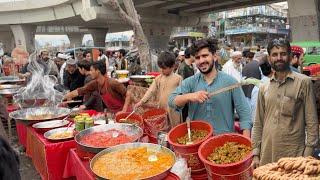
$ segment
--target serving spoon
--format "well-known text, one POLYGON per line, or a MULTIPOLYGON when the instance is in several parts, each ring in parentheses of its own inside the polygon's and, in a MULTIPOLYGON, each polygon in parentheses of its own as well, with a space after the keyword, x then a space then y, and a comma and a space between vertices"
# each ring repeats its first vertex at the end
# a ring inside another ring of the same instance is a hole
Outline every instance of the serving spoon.
MULTIPOLYGON (((148 161, 153 162, 158 161, 158 158, 156 154, 155 153, 154 151, 153 154, 152 154, 148 157, 148 161)), ((160 152, 162 148, 162 143, 163 145, 164 138, 161 138, 160 144, 159 147, 158 147, 156 152, 160 152)))
POLYGON ((135 113, 136 109, 134 108, 132 112, 127 116, 124 118, 120 119, 120 121, 127 121, 128 118, 134 113, 135 113))
POLYGON ((191 123, 189 118, 186 119, 187 127, 188 141, 187 140, 186 145, 190 145, 193 144, 191 137, 191 123))

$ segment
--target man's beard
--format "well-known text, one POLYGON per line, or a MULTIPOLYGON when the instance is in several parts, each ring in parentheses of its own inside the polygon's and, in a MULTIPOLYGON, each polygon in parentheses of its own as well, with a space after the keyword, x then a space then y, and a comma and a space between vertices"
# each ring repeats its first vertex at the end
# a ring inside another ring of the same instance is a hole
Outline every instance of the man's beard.
POLYGON ((280 61, 281 63, 281 65, 279 65, 279 61, 275 62, 274 61, 271 65, 274 70, 278 72, 282 72, 289 71, 290 69, 290 62, 288 61, 280 61))
POLYGON ((43 58, 43 59, 45 62, 49 60, 49 58, 43 58))
POLYGON ((211 72, 213 70, 214 66, 215 63, 213 62, 206 71, 203 71, 199 68, 198 68, 201 73, 203 74, 207 74, 211 72))

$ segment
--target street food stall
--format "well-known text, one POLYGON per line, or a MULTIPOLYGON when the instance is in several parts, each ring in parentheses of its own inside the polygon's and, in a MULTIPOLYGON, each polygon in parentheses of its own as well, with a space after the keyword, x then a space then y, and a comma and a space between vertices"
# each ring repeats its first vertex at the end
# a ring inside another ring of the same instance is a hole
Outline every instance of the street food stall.
MULTIPOLYGON (((12 95, 15 103, 18 108, 10 113, 10 117, 16 121, 19 141, 26 147, 26 153, 31 159, 42 179, 58 180, 76 178, 80 180, 97 179, 150 179, 154 180, 163 179, 167 180, 192 179, 219 179, 235 180, 262 179, 273 174, 285 177, 302 177, 309 179, 320 176, 320 171, 318 171, 319 161, 311 158, 302 158, 298 159, 288 158, 269 165, 263 166, 254 171, 251 165, 253 160, 252 145, 250 139, 238 133, 215 134, 214 129, 210 123, 201 119, 179 124, 171 129, 168 123, 168 111, 157 106, 158 98, 153 97, 143 106, 132 112, 121 112, 111 116, 109 112, 96 112, 91 110, 81 111, 76 108, 71 109, 61 106, 64 94, 53 89, 56 82, 49 76, 38 76, 34 78, 24 87, 18 84, 0 84, 0 91, 10 89, 16 90, 12 95), (305 167, 297 166, 305 162, 305 167)), ((139 75, 129 76, 127 71, 117 71, 120 80, 129 80, 128 90, 134 93, 131 101, 135 103, 141 99, 157 74, 139 75)), ((235 129, 239 129, 239 123, 235 123, 235 129)))

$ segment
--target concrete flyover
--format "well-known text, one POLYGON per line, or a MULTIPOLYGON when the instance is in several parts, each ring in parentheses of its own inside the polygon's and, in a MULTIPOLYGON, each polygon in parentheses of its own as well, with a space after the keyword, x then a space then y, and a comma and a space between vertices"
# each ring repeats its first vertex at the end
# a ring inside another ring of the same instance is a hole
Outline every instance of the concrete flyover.
MULTIPOLYGON (((30 52, 34 48, 33 44, 34 34, 38 33, 59 34, 63 33, 68 34, 70 39, 76 39, 81 38, 84 33, 92 33, 94 38, 95 45, 103 45, 105 34, 108 32, 115 32, 132 29, 127 24, 123 23, 113 10, 105 6, 98 0, 25 0, 13 1, 0 4, 0 42, 4 36, 7 43, 12 42, 9 37, 14 37, 15 44, 25 47, 30 52), (65 27, 74 26, 80 30, 70 32, 70 28, 62 28, 57 32, 46 32, 47 26, 58 26, 65 27)), ((143 28, 152 48, 164 48, 169 37, 172 27, 177 26, 188 26, 205 25, 209 22, 208 13, 264 4, 284 1, 282 0, 173 0, 134 0, 135 6, 140 15, 143 28)), ((294 23, 293 32, 293 40, 319 40, 319 4, 318 0, 304 0, 303 3, 299 0, 288 0, 289 6, 289 19, 294 23), (304 33, 303 29, 306 26, 312 26, 308 32, 304 33)))

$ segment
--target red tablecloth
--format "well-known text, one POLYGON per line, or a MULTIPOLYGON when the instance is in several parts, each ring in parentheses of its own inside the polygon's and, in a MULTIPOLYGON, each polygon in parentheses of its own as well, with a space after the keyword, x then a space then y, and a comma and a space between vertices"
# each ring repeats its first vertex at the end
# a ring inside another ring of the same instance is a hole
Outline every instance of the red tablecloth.
POLYGON ((27 125, 23 123, 20 121, 16 121, 16 127, 18 138, 18 140, 21 145, 25 147, 27 146, 27 125))
POLYGON ((71 149, 69 152, 64 169, 63 178, 77 177, 75 178, 78 180, 95 180, 94 175, 91 171, 89 166, 89 160, 81 160, 78 156, 76 152, 76 149, 71 149))
POLYGON ((51 142, 45 139, 43 135, 38 133, 31 127, 27 127, 27 139, 26 152, 28 156, 32 158, 33 163, 36 169, 39 173, 43 180, 48 180, 46 179, 55 180, 61 180, 63 175, 64 167, 66 162, 67 156, 71 148, 75 148, 76 144, 74 140, 72 140, 61 142, 51 142))
MULTIPOLYGON (((71 149, 69 152, 65 166, 63 176, 63 178, 67 178, 76 177, 77 180, 95 180, 95 177, 93 173, 90 169, 90 167, 89 160, 83 160, 79 158, 76 152, 76 149, 71 149)), ((170 173, 170 175, 166 178, 163 180, 179 180, 178 176, 172 173, 170 173)))

